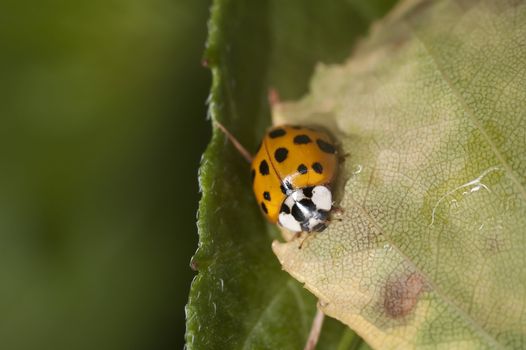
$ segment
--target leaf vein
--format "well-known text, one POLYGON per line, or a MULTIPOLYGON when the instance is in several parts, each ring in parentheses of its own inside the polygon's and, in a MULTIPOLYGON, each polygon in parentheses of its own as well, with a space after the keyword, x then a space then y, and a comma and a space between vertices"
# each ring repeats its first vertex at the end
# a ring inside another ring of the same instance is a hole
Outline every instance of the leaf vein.
POLYGON ((411 260, 409 256, 404 253, 383 229, 364 207, 359 204, 352 196, 348 197, 355 207, 359 209, 362 213, 371 223, 385 239, 406 261, 406 262, 410 264, 412 268, 424 278, 428 284, 443 301, 458 313, 460 317, 464 319, 472 328, 472 329, 484 339, 494 348, 503 349, 503 345, 499 343, 495 337, 482 328, 469 314, 444 294, 435 284, 427 274, 423 271, 411 260))
POLYGON ((439 63, 434 57, 423 39, 419 37, 415 30, 409 25, 408 26, 414 36, 421 44, 434 64, 439 73, 459 102, 464 110, 466 114, 477 130, 478 130, 489 145, 491 149, 508 174, 508 175, 511 180, 518 188, 522 196, 526 201, 526 190, 519 180, 512 168, 505 159, 501 152, 486 131, 475 117, 475 113, 468 105, 459 90, 453 83, 439 63))

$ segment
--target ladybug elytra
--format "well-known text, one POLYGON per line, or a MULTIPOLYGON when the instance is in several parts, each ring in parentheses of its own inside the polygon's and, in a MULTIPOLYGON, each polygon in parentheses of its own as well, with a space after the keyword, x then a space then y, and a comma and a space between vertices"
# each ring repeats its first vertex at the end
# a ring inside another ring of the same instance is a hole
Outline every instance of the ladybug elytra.
POLYGON ((328 134, 322 131, 305 127, 284 125, 272 128, 264 137, 252 161, 251 172, 254 193, 260 207, 267 219, 271 222, 276 223, 293 232, 322 232, 327 226, 330 212, 332 208, 332 195, 330 187, 336 175, 338 168, 338 157, 336 148, 328 134))

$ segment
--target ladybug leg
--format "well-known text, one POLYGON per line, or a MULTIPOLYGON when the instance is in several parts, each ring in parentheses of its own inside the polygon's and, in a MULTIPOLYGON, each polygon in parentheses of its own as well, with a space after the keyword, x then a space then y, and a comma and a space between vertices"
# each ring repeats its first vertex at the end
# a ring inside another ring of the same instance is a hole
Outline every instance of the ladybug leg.
POLYGON ((350 153, 346 153, 342 154, 338 154, 338 162, 341 163, 345 162, 345 161, 350 155, 350 153))
POLYGON ((341 222, 344 220, 341 218, 332 218, 328 221, 331 222, 336 221, 341 222))
POLYGON ((329 221, 338 221, 340 222, 344 220, 340 217, 345 213, 344 209, 338 206, 333 206, 331 209, 332 214, 335 214, 330 217, 329 221), (337 217, 334 217, 335 216, 337 217))
POLYGON ((341 215, 346 211, 341 207, 339 206, 334 206, 334 204, 331 209, 331 210, 334 214, 341 215))
MULTIPOLYGON (((300 244, 298 248, 298 249, 302 249, 304 244, 316 234, 307 234, 305 238, 304 237, 300 244)), ((302 232, 299 232, 300 236, 301 236, 302 232)))
POLYGON ((294 234, 292 238, 293 240, 296 239, 300 238, 302 234, 302 232, 298 232, 294 233, 294 234))

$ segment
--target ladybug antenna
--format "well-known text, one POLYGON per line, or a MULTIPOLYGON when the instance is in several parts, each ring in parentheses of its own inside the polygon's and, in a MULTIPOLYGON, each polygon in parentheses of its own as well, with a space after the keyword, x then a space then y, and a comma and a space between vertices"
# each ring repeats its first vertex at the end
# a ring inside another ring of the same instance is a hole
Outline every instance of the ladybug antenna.
POLYGON ((215 120, 213 122, 225 135, 242 156, 248 161, 246 162, 252 163, 252 161, 253 157, 229 131, 219 122, 215 120))

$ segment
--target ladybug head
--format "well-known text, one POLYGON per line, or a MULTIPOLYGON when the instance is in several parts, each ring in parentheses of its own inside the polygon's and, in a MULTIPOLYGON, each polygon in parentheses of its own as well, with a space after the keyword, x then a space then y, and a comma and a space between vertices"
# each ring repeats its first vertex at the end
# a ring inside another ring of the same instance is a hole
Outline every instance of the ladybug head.
POLYGON ((329 213, 332 207, 332 193, 328 187, 320 185, 320 186, 307 187, 294 190, 287 196, 281 207, 278 220, 279 224, 290 231, 297 232, 305 231, 306 232, 322 232, 327 226, 329 217, 329 213))

